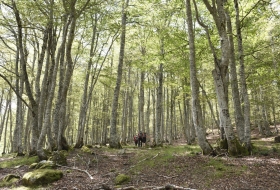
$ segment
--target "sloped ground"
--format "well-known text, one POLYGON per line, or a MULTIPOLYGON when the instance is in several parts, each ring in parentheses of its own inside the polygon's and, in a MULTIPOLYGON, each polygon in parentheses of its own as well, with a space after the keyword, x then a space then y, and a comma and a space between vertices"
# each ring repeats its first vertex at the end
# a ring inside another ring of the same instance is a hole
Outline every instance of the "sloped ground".
MULTIPOLYGON (((192 154, 183 154, 175 152, 167 159, 162 161, 162 155, 165 154, 165 148, 159 148, 155 150, 146 148, 135 148, 131 147, 126 149, 125 153, 122 151, 113 151, 106 148, 92 148, 92 154, 86 154, 77 149, 70 152, 68 159, 68 167, 57 168, 64 171, 64 177, 60 180, 42 188, 52 190, 57 189, 79 189, 83 190, 90 189, 115 189, 119 188, 128 189, 154 189, 165 186, 167 184, 171 184, 187 188, 203 190, 246 190, 278 190, 280 182, 280 162, 279 151, 274 148, 268 151, 260 148, 258 154, 246 157, 238 158, 232 158, 225 155, 222 157, 203 156, 197 152, 192 152, 192 154), (131 176, 131 182, 125 185, 116 187, 114 183, 114 179, 120 172, 131 176)), ((21 176, 28 171, 28 166, 23 166, 18 168, 10 168, 0 169, 0 178, 9 173, 16 173, 21 176)), ((266 138, 255 137, 253 138, 264 142, 264 146, 272 146, 274 137, 266 138)), ((15 185, 20 187, 20 181, 15 185)), ((1 188, 5 190, 10 188, 1 188)))

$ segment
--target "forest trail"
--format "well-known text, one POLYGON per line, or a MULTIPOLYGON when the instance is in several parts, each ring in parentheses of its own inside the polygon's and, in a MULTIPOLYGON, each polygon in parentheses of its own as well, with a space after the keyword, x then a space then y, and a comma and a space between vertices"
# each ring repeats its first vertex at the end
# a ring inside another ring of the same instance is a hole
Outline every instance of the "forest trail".
MULTIPOLYGON (((175 146, 165 146, 161 148, 150 149, 145 147, 141 148, 130 146, 121 151, 109 149, 104 147, 100 148, 91 148, 91 154, 87 153, 83 153, 80 149, 75 149, 69 152, 67 159, 68 167, 87 171, 93 178, 91 180, 86 172, 62 167, 57 168, 65 173, 62 179, 39 189, 46 189, 50 190, 59 189, 78 189, 82 190, 89 189, 99 189, 103 188, 112 189, 124 189, 128 188, 135 189, 158 189, 168 184, 171 184, 180 187, 202 190, 222 190, 224 189, 237 190, 245 189, 250 190, 275 190, 279 189, 280 169, 280 150, 274 147, 277 145, 273 142, 274 137, 260 138, 255 133, 252 139, 253 144, 263 145, 258 147, 257 152, 250 156, 235 158, 225 155, 221 157, 204 156, 195 150, 190 154, 185 154, 183 150, 190 150, 191 146, 187 146, 184 141, 179 140, 174 142, 175 146), (116 187, 114 183, 115 177, 121 173, 130 176, 130 182, 124 185, 116 187)), ((29 170, 27 165, 16 168, 5 168, 0 169, 0 178, 9 173, 16 173, 22 175, 29 170)), ((216 138, 208 137, 214 141, 216 138)), ((1 157, 0 162, 5 160, 1 157)), ((21 186, 19 182, 16 186, 21 186)))

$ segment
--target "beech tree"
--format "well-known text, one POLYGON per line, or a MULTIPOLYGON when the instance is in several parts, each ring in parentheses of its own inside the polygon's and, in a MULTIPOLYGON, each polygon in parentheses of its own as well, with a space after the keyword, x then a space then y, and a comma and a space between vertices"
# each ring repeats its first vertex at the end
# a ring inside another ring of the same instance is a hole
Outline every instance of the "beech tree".
POLYGON ((118 103, 120 90, 122 78, 123 65, 124 61, 125 45, 126 26, 127 16, 127 8, 129 4, 129 0, 125 0, 127 1, 122 1, 122 15, 120 44, 119 60, 117 72, 117 77, 116 84, 114 92, 112 104, 111 119, 110 126, 111 124, 110 133, 110 147, 115 148, 121 148, 117 131, 117 117, 118 103))
POLYGON ((211 146, 206 139, 205 128, 203 125, 202 118, 202 113, 201 106, 199 98, 199 89, 198 80, 196 76, 195 54, 195 49, 193 28, 193 24, 191 6, 190 0, 186 0, 186 7, 187 17, 188 31, 189 43, 189 47, 190 55, 189 53, 190 69, 190 77, 192 93, 192 115, 194 126, 196 130, 196 134, 198 138, 198 143, 201 148, 203 152, 203 154, 209 154, 213 151, 211 146))
POLYGON ((191 10, 190 1, 148 1, 138 0, 88 1, 65 0, 59 1, 49 0, 25 1, 3 0, 1 4, 0 23, 0 66, 1 89, 12 88, 11 96, 6 96, 6 91, 0 93, 3 107, 1 111, 1 143, 6 139, 12 146, 12 151, 22 155, 26 152, 32 155, 39 153, 40 159, 46 159, 43 149, 55 150, 68 149, 68 145, 74 145, 78 148, 87 143, 109 143, 111 147, 120 148, 119 137, 125 142, 129 142, 134 134, 140 130, 148 132, 149 136, 154 138, 156 146, 184 135, 189 145, 197 141, 206 155, 213 150, 207 141, 207 133, 210 128, 214 132, 215 126, 220 126, 221 138, 227 141, 230 154, 239 154, 239 141, 250 150, 250 130, 256 125, 264 135, 270 135, 270 122, 276 124, 279 119, 277 107, 279 92, 279 12, 277 8, 280 2, 255 0, 243 1, 202 0, 193 2, 191 10), (6 105, 14 110, 3 111, 6 105), (233 132, 237 129, 237 135, 233 132))

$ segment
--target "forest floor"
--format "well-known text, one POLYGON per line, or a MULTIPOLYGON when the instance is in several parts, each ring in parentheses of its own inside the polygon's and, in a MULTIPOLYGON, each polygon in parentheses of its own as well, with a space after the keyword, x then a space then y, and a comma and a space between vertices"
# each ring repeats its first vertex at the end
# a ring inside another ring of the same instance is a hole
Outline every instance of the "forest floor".
MULTIPOLYGON (((67 158, 68 166, 57 168, 63 171, 64 175, 63 178, 53 183, 37 189, 60 190, 65 189, 69 190, 104 189, 163 189, 169 183, 178 189, 219 190, 275 190, 280 189, 280 155, 279 144, 274 143, 275 136, 264 138, 255 133, 252 137, 252 142, 254 146, 254 150, 252 155, 243 157, 230 157, 225 154, 216 157, 202 155, 197 147, 193 145, 190 146, 179 140, 175 142, 173 146, 167 145, 161 148, 135 147, 131 145, 121 150, 114 150, 104 147, 95 147, 91 148, 91 153, 85 153, 78 149, 71 150, 67 158), (119 174, 127 174, 130 178, 130 182, 124 185, 116 186, 114 179, 119 174)), ((27 165, 15 168, 0 168, 0 179, 4 176, 11 173, 16 173, 21 176, 29 170, 27 165)), ((217 135, 209 134, 208 137, 209 141, 214 144, 217 135)), ((12 187, 15 189, 24 189, 19 182, 12 187)), ((0 162, 6 161, 4 157, 0 157, 0 162)), ((10 188, 1 188, 4 189, 12 189, 10 188)))

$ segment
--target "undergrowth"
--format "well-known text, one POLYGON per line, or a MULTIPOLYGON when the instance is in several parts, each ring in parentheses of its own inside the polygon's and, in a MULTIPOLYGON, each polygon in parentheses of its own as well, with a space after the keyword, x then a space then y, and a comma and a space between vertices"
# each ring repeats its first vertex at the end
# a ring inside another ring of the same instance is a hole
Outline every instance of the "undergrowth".
POLYGON ((0 168, 10 168, 21 165, 29 165, 33 163, 38 162, 38 157, 36 156, 31 157, 25 156, 23 157, 18 157, 14 158, 4 161, 0 162, 0 168))
POLYGON ((169 161, 176 155, 177 156, 192 156, 197 153, 202 151, 201 150, 198 145, 186 146, 178 145, 180 146, 175 146, 165 145, 167 146, 152 148, 153 149, 139 148, 139 149, 136 153, 135 157, 133 158, 138 158, 133 160, 132 161, 135 166, 130 170, 133 172, 145 170, 146 167, 151 168, 164 167, 168 167, 170 163, 169 161))
POLYGON ((263 155, 261 156, 275 155, 280 156, 280 143, 276 143, 268 141, 260 140, 252 140, 252 154, 255 155, 263 155))

